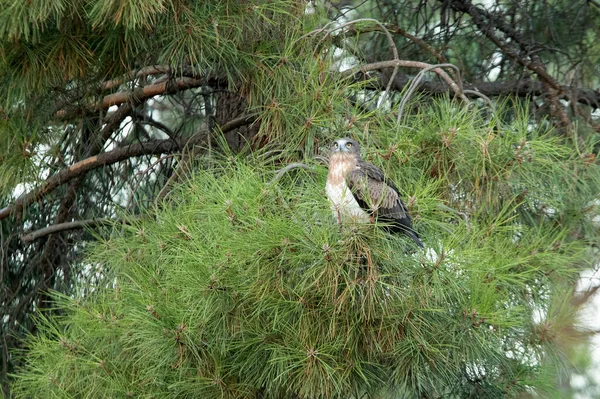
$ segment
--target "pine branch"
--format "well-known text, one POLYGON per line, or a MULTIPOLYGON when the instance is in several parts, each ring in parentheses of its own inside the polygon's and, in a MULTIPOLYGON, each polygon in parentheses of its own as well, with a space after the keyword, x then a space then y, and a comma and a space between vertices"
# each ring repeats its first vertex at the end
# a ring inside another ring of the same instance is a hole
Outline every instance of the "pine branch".
POLYGON ((100 89, 101 92, 114 89, 118 87, 126 82, 148 76, 168 74, 171 73, 171 68, 167 65, 152 65, 143 67, 136 71, 132 71, 122 77, 107 81, 101 84, 100 89))
POLYGON ((472 20, 481 32, 499 48, 505 54, 526 68, 537 74, 544 86, 544 88, 549 100, 551 113, 558 117, 561 127, 570 127, 571 123, 563 107, 557 102, 561 94, 561 86, 556 79, 547 72, 540 58, 532 51, 537 43, 533 43, 526 40, 519 32, 514 29, 501 18, 473 4, 468 0, 453 0, 449 2, 449 6, 456 11, 462 12, 471 16, 472 20), (507 41, 503 41, 499 36, 494 33, 494 29, 497 29, 518 45, 522 52, 520 52, 513 48, 507 41))
POLYGON ((89 228, 112 223, 116 221, 112 219, 88 219, 86 220, 82 220, 55 224, 33 231, 21 236, 23 242, 28 244, 38 239, 54 233, 76 229, 89 228))
POLYGON ((197 144, 205 140, 207 135, 205 131, 195 135, 188 139, 178 139, 154 140, 133 144, 94 156, 90 157, 78 162, 48 178, 41 186, 18 198, 15 203, 0 210, 0 220, 4 219, 9 216, 12 212, 20 212, 27 206, 41 198, 59 186, 72 179, 85 174, 90 171, 104 166, 113 164, 124 160, 133 157, 156 154, 169 153, 177 151, 187 143, 197 144))
POLYGON ((468 0, 453 0, 449 2, 449 6, 455 10, 470 15, 473 21, 482 33, 502 50, 506 54, 522 65, 538 75, 540 79, 556 90, 560 90, 560 86, 556 80, 547 72, 539 57, 531 52, 535 45, 527 41, 515 30, 504 21, 491 13, 473 4, 468 0), (517 51, 510 47, 504 42, 494 33, 493 29, 497 29, 516 42, 525 53, 522 57, 517 51))
MULTIPOLYGON (((179 151, 187 146, 203 143, 208 138, 208 132, 204 131, 189 138, 183 138, 159 140, 154 140, 133 144, 94 156, 90 157, 78 162, 48 178, 41 186, 21 196, 12 204, 0 210, 0 220, 4 219, 14 212, 20 213, 23 209, 44 196, 59 186, 70 180, 83 175, 92 170, 119 162, 129 158, 145 155, 167 154, 179 151)), ((257 118, 253 115, 244 115, 221 126, 221 131, 225 133, 236 128, 250 123, 257 118)))

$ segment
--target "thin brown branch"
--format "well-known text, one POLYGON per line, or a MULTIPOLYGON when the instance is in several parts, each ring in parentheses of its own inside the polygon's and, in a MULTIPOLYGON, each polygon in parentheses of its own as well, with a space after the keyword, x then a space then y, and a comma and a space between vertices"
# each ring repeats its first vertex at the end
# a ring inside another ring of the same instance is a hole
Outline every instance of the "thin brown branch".
POLYGON ((84 220, 60 223, 51 225, 28 233, 21 236, 21 240, 25 243, 28 244, 40 238, 47 236, 51 234, 69 230, 88 228, 114 223, 114 219, 87 219, 89 220, 84 220))
MULTIPOLYGON (((187 175, 192 169, 193 163, 196 157, 200 151, 200 147, 196 146, 190 149, 187 147, 182 150, 182 155, 177 167, 174 172, 168 180, 160 191, 156 198, 156 203, 158 204, 162 202, 171 191, 174 185, 182 181, 183 177, 187 175)), ((210 140, 207 141, 210 143, 210 140)))
POLYGON ((152 163, 145 169, 134 174, 129 180, 133 180, 135 177, 140 176, 139 180, 135 186, 130 185, 131 190, 126 206, 127 209, 132 205, 135 194, 139 188, 146 174, 152 170, 156 165, 160 163, 166 159, 172 158, 175 154, 170 154, 162 156, 152 163))
POLYGON ((99 87, 101 92, 114 89, 125 83, 134 79, 140 78, 148 76, 157 75, 169 74, 171 72, 171 68, 167 65, 154 65, 150 66, 146 66, 136 71, 132 71, 126 74, 119 78, 113 79, 105 82, 99 87))
POLYGON ((169 80, 134 89, 133 91, 119 92, 105 96, 101 102, 95 105, 95 109, 108 109, 110 106, 117 105, 134 100, 139 101, 143 101, 147 99, 158 95, 171 94, 183 90, 198 87, 203 84, 203 80, 189 77, 183 77, 177 79, 169 80))

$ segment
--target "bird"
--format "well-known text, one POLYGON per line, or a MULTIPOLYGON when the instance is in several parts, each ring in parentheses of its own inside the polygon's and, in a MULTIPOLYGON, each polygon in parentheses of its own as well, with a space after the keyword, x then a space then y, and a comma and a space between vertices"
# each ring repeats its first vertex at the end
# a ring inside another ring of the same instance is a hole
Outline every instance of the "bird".
POLYGON ((419 236, 413 227, 411 218, 405 205, 401 200, 399 191, 391 180, 387 178, 379 168, 363 160, 360 156, 360 146, 358 142, 349 138, 339 138, 334 141, 330 148, 329 170, 325 188, 334 216, 341 225, 344 220, 361 223, 373 223, 376 219, 384 222, 387 229, 392 233, 402 233, 412 239, 416 245, 422 248, 423 244, 419 236))

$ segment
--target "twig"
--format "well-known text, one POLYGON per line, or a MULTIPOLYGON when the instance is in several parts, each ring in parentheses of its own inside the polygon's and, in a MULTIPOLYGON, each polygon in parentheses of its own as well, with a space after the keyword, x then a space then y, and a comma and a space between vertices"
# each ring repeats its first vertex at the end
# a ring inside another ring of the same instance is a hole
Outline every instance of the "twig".
POLYGON ((495 111, 495 107, 491 99, 484 94, 476 90, 473 90, 463 89, 463 93, 466 95, 470 95, 478 97, 484 100, 493 111, 495 111))
POLYGON ((136 185, 131 187, 131 191, 125 208, 129 208, 132 204, 135 193, 138 189, 141 184, 143 176, 151 170, 158 164, 166 159, 171 158, 175 155, 173 154, 167 154, 169 155, 164 155, 152 163, 145 169, 134 174, 131 178, 131 180, 138 176, 142 176, 138 181, 136 185))
POLYGON ((135 113, 136 118, 139 118, 139 120, 135 120, 134 122, 142 124, 146 124, 153 127, 158 129, 165 133, 165 134, 171 138, 175 138, 176 134, 167 126, 161 122, 158 121, 138 110, 136 110, 135 113))
POLYGON ((284 175, 290 171, 294 169, 300 168, 313 172, 315 171, 315 168, 311 166, 301 163, 292 163, 278 170, 274 177, 269 183, 269 185, 271 185, 277 182, 284 175))
MULTIPOLYGON (((442 71, 441 68, 448 67, 456 69, 457 73, 460 77, 458 68, 452 64, 437 64, 428 66, 422 69, 412 81, 407 90, 399 106, 397 119, 397 123, 400 123, 403 113, 404 108, 406 104, 418 86, 426 72, 433 70, 438 71, 442 71)), ((459 91, 457 91, 457 95, 460 93, 462 99, 468 103, 470 102, 460 87, 458 87, 459 91)))

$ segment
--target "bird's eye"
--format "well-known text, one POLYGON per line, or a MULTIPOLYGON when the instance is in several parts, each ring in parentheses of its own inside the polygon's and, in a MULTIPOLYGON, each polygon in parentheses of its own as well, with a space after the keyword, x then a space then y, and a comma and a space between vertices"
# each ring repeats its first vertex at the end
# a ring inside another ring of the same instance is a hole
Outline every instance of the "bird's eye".
POLYGON ((352 147, 352 143, 348 142, 346 145, 347 149, 348 148, 352 147))
POLYGON ((335 149, 336 148, 338 148, 338 144, 336 141, 334 144, 335 149))

